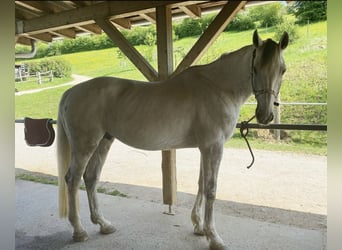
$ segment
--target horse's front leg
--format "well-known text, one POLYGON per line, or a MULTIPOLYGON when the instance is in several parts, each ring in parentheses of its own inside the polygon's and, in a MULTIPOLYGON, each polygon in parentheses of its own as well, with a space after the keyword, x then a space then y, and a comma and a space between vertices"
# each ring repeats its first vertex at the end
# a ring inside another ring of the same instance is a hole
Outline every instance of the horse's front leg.
POLYGON ((112 138, 103 138, 89 161, 83 176, 85 183, 88 197, 89 209, 90 207, 91 221, 95 224, 100 224, 100 232, 103 234, 109 234, 115 232, 116 230, 111 224, 110 222, 105 219, 100 210, 98 203, 97 195, 96 190, 96 186, 99 179, 102 168, 113 140, 112 138))
POLYGON ((226 249, 224 242, 216 231, 214 219, 214 215, 213 206, 216 196, 217 179, 218 173, 219 168, 222 157, 223 151, 223 143, 219 142, 215 144, 205 148, 201 148, 201 153, 203 164, 204 191, 205 199, 206 199, 205 206, 204 227, 204 231, 206 236, 209 241, 209 245, 211 250, 217 250, 226 249))
POLYGON ((204 235, 203 224, 203 206, 204 192, 204 188, 203 169, 202 158, 201 156, 200 171, 198 183, 198 191, 194 206, 192 210, 191 218, 194 226, 194 234, 199 235, 204 235))

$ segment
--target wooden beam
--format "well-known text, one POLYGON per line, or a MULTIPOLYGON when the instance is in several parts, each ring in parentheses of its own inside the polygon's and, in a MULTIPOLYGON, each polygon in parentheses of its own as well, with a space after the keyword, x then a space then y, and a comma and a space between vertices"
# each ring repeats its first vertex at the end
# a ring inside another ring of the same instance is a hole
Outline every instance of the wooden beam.
POLYGON ((154 24, 156 23, 156 14, 154 13, 142 13, 139 15, 148 21, 154 24))
MULTIPOLYGON (((159 73, 158 78, 160 80, 165 80, 172 74, 173 70, 173 61, 172 26, 172 19, 171 8, 166 6, 161 6, 156 8, 156 17, 157 39, 158 68, 159 73)), ((162 151, 162 164, 163 186, 163 204, 168 204, 171 208, 171 205, 175 204, 177 195, 176 167, 176 151, 177 150, 173 149, 168 151, 162 151)))
POLYGON ((39 34, 30 35, 27 37, 33 38, 33 40, 38 40, 44 42, 52 42, 52 35, 49 33, 43 33, 39 34))
POLYGON ((74 38, 76 37, 76 33, 75 30, 71 29, 60 29, 62 30, 51 31, 49 32, 58 36, 62 36, 66 38, 74 38))
POLYGON ((110 20, 116 25, 121 28, 125 29, 129 29, 127 30, 131 29, 131 23, 129 19, 125 18, 118 18, 110 20))
POLYGON ((87 24, 89 25, 77 26, 77 28, 86 32, 89 32, 93 34, 100 34, 102 33, 102 29, 96 24, 87 24))
POLYGON ((166 80, 173 72, 173 51, 172 28, 172 22, 171 9, 165 6, 161 6, 156 8, 156 17, 157 23, 156 27, 157 31, 157 46, 158 64, 159 80, 166 80))
POLYGON ((191 5, 187 6, 181 6, 179 7, 184 13, 193 18, 200 18, 201 16, 201 8, 199 6, 195 5, 191 5))
POLYGON ((124 13, 133 13, 138 15, 144 10, 153 9, 156 7, 166 5, 172 3, 182 2, 180 1, 128 1, 124 3, 121 1, 104 1, 99 3, 70 10, 30 19, 17 21, 15 35, 39 33, 58 29, 69 28, 78 25, 84 25, 94 23, 94 19, 109 18, 115 18, 124 13))
POLYGON ((177 74, 181 72, 185 69, 194 64, 199 60, 206 51, 212 44, 241 8, 243 8, 247 1, 229 1, 222 9, 216 17, 204 32, 188 53, 184 58, 175 71, 174 74, 177 74))
POLYGON ((104 18, 100 18, 95 20, 96 22, 108 36, 121 50, 131 61, 139 70, 149 81, 154 81, 158 79, 158 74, 155 70, 141 54, 132 46, 115 26, 108 19, 104 18))
POLYGON ((31 1, 29 2, 23 1, 15 1, 16 9, 20 9, 19 6, 23 7, 24 8, 32 11, 36 13, 41 13, 42 15, 43 11, 41 7, 40 2, 34 1, 35 2, 31 1))
POLYGON ((17 35, 16 37, 16 43, 18 43, 24 45, 31 45, 31 39, 27 37, 23 36, 18 37, 17 35))
POLYGON ((163 203, 171 206, 175 204, 177 199, 177 190, 176 169, 176 151, 177 150, 174 149, 167 151, 162 151, 162 164, 163 196, 163 203))

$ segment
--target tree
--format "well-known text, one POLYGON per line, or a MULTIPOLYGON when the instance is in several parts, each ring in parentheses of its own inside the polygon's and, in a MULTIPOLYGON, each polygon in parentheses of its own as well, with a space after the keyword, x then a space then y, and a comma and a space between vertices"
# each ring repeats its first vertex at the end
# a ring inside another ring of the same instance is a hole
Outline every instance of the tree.
POLYGON ((252 20, 252 21, 260 23, 261 28, 262 27, 269 27, 274 26, 282 22, 283 21, 282 17, 284 12, 285 12, 285 8, 283 4, 279 2, 275 3, 257 6, 250 9, 250 14, 249 14, 252 20))
POLYGON ((302 24, 304 24, 308 22, 315 22, 328 19, 327 18, 327 1, 296 1, 293 6, 291 12, 293 12, 297 19, 297 23, 302 24))

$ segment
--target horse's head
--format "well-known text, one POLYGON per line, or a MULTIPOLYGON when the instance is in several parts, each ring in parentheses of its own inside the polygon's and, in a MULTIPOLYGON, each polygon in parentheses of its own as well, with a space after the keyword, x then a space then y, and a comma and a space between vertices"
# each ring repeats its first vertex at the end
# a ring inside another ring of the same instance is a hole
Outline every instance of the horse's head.
POLYGON ((267 124, 273 120, 273 106, 280 89, 283 74, 285 73, 286 69, 285 63, 282 56, 282 51, 287 47, 289 40, 288 34, 285 31, 278 44, 270 39, 263 41, 259 36, 257 31, 255 31, 253 37, 253 44, 255 48, 253 55, 252 66, 252 85, 254 94, 257 100, 256 116, 258 123, 267 124))

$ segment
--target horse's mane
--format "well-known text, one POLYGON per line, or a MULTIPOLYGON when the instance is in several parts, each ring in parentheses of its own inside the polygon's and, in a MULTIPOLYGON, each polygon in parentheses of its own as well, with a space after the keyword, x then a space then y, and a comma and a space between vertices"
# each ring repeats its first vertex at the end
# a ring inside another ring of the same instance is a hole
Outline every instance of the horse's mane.
POLYGON ((278 44, 271 39, 268 39, 264 42, 263 46, 264 48, 262 52, 262 58, 263 58, 262 62, 263 64, 267 64, 272 58, 275 54, 276 56, 275 50, 277 50, 279 46, 278 45, 278 44))
POLYGON ((253 46, 254 45, 249 45, 245 46, 239 49, 229 52, 228 52, 221 54, 221 56, 216 60, 220 60, 225 59, 230 56, 234 54, 242 53, 243 52, 253 46))

